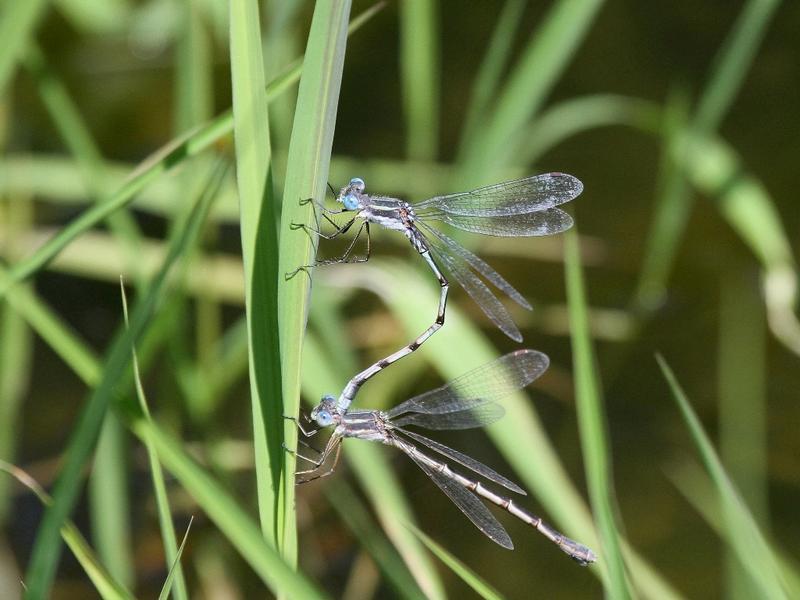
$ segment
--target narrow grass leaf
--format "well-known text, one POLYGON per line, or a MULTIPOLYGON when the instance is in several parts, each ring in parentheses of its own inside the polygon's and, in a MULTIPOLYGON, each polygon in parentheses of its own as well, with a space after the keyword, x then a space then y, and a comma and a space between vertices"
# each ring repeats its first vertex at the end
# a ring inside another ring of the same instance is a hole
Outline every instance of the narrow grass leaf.
POLYGON ((281 365, 277 301, 278 289, 278 249, 275 195, 272 184, 270 134, 264 78, 259 6, 255 1, 231 2, 230 25, 230 44, 238 189, 241 209, 241 234, 245 281, 245 304, 248 324, 251 410, 253 422, 259 516, 263 534, 270 543, 284 553, 285 527, 294 527, 293 506, 283 487, 282 469, 284 462, 281 390, 281 365))
POLYGON ((764 281, 763 282, 769 326, 776 338, 795 354, 800 355, 800 323, 795 312, 800 288, 796 271, 797 264, 792 252, 792 244, 783 226, 781 216, 773 200, 762 183, 743 168, 740 160, 732 148, 715 138, 707 137, 690 144, 691 153, 686 157, 686 167, 693 184, 713 198, 720 213, 762 264, 764 281))
POLYGON ((462 165, 460 181, 474 184, 481 181, 497 167, 505 164, 514 157, 522 141, 520 134, 526 125, 539 110, 586 35, 599 9, 603 4, 602 0, 561 0, 553 4, 540 26, 534 33, 509 77, 508 81, 498 94, 495 109, 486 119, 486 124, 478 129, 473 142, 466 151, 462 165))
MULTIPOLYGON (((143 442, 147 452, 160 528, 169 572, 168 578, 169 586, 165 583, 164 589, 171 590, 171 581, 175 581, 175 600, 185 600, 188 596, 184 575, 179 560, 180 553, 176 546, 176 539, 165 481, 155 446, 149 438, 144 438, 143 442)), ((146 420, 151 420, 150 413, 141 379, 138 360, 135 345, 131 345, 131 356, 136 393, 140 408, 146 420)), ((120 287, 124 320, 126 328, 130 329, 130 324, 127 300, 122 279, 120 277, 120 287)))
POLYGON ((45 12, 48 5, 47 0, 32 0, 23 2, 12 1, 3 3, 0 9, 0 37, 3 41, 3 51, 0 55, 0 94, 4 94, 7 86, 14 73, 15 68, 27 50, 29 41, 33 38, 34 31, 45 12))
POLYGON ((661 356, 657 354, 656 359, 690 432, 707 471, 711 477, 721 500, 726 521, 725 531, 733 550, 737 553, 740 562, 757 585, 763 598, 782 598, 786 597, 777 560, 771 548, 725 470, 691 405, 669 366, 661 356))
MULTIPOLYGON (((193 517, 191 517, 188 524, 179 548, 178 548, 174 559, 170 568, 166 579, 159 595, 159 600, 166 600, 169 596, 169 594, 175 581, 176 574, 182 577, 182 570, 180 565, 180 561, 190 532, 193 521, 193 517)), ((176 598, 180 597, 176 592, 176 598)))
MULTIPOLYGON (((283 415, 297 415, 299 410, 302 342, 306 327, 310 289, 308 273, 301 271, 291 278, 286 275, 313 261, 314 249, 311 236, 304 230, 295 228, 294 224, 309 224, 316 229, 312 203, 300 204, 303 199, 323 199, 326 188, 346 46, 348 17, 350 10, 350 0, 332 0, 316 4, 309 32, 290 143, 285 180, 280 231, 279 267, 276 278, 278 287, 278 312, 283 390, 283 415)), ((296 554, 296 533, 294 519, 294 483, 295 460, 291 453, 283 452, 284 458, 282 486, 286 525, 282 532, 282 547, 287 557, 296 554)), ((297 433, 292 423, 286 420, 284 434, 288 448, 297 447, 297 433)))
MULTIPOLYGON (((166 277, 174 263, 196 239, 214 196, 215 186, 210 185, 207 193, 200 197, 189 218, 182 226, 176 227, 161 269, 135 308, 129 332, 122 329, 118 332, 110 346, 101 376, 96 388, 91 392, 68 442, 64 463, 56 482, 53 503, 47 510, 37 533, 30 562, 26 573, 27 597, 40 598, 48 596, 54 578, 60 552, 59 529, 73 508, 79 492, 82 479, 81 473, 86 462, 94 449, 107 408, 118 383, 128 365, 130 341, 138 338, 145 329, 151 312, 162 294, 166 277)), ((224 172, 223 167, 212 174, 212 181, 219 181, 224 172)))
POLYGON ((574 379, 577 413, 590 498, 603 546, 603 559, 609 574, 609 594, 615 598, 632 597, 626 577, 625 564, 620 545, 620 536, 616 523, 613 504, 615 495, 612 481, 612 464, 607 436, 607 423, 605 418, 600 381, 588 324, 588 303, 580 260, 577 228, 573 228, 565 233, 565 274, 573 356, 574 379))
POLYGON ((440 8, 437 3, 424 0, 407 0, 399 4, 400 28, 400 57, 401 83, 406 127, 407 157, 419 160, 432 160, 436 157, 438 150, 440 103, 440 59, 438 21, 437 13, 440 8))
POLYGON ((407 525, 429 550, 434 554, 455 574, 471 588, 477 595, 488 600, 499 600, 503 598, 497 591, 462 562, 454 556, 443 547, 417 528, 412 525, 407 525))
MULTIPOLYGON (((132 600, 135 596, 120 582, 115 580, 112 574, 108 572, 97 558, 78 528, 71 520, 67 519, 60 528, 59 533, 94 585, 101 597, 107 600, 132 600)), ((45 507, 51 504, 52 500, 38 483, 27 473, 21 469, 0 459, 0 471, 6 472, 32 491, 45 507)))
POLYGON ((466 149, 470 147, 474 141, 474 135, 479 123, 489 111, 491 99, 496 95, 500 87, 501 76, 507 64, 513 47, 513 43, 517 30, 522 22, 522 16, 528 0, 506 0, 498 19, 482 61, 472 86, 464 124, 462 128, 459 160, 463 159, 466 149))

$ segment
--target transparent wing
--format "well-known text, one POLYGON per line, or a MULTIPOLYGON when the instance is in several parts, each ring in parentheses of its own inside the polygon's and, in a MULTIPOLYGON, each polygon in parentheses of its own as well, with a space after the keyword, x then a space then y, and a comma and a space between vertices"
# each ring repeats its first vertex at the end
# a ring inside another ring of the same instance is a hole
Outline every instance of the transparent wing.
POLYGON ((543 353, 529 349, 523 349, 508 354, 473 370, 440 387, 409 399, 387 412, 387 417, 394 421, 398 416, 411 412, 422 413, 428 415, 440 415, 471 410, 497 401, 511 393, 527 386, 541 375, 549 365, 549 358, 543 353))
POLYGON ((409 412, 402 415, 395 420, 389 419, 392 424, 398 427, 413 425, 433 430, 457 430, 477 428, 485 426, 495 422, 504 416, 505 411, 499 404, 489 403, 477 407, 439 414, 432 414, 413 412, 409 412))
POLYGON ((532 237, 556 234, 568 230, 573 224, 573 220, 568 214, 557 208, 550 208, 543 211, 501 216, 478 216, 455 214, 433 209, 425 211, 420 217, 424 220, 439 220, 459 229, 474 233, 502 237, 532 237))
POLYGON ((486 465, 464 454, 428 438, 417 433, 400 429, 400 432, 404 435, 408 436, 440 454, 462 465, 468 469, 490 481, 494 482, 514 492, 523 495, 527 494, 521 487, 498 473, 486 465))
POLYGON ((431 246, 439 246, 439 252, 447 252, 464 260, 476 271, 487 280, 521 306, 532 311, 530 303, 508 282, 487 263, 482 259, 456 242, 447 235, 424 223, 419 223, 424 230, 432 235, 440 244, 435 241, 431 244, 431 238, 426 236, 425 241, 431 246))
POLYGON ((423 215, 426 209, 436 209, 456 215, 492 217, 521 214, 546 210, 570 201, 579 195, 583 189, 583 184, 576 178, 570 175, 561 173, 548 173, 478 188, 472 191, 430 198, 414 205, 414 211, 423 215))
MULTIPOLYGON (((518 343, 522 341, 522 336, 508 311, 483 281, 474 274, 464 259, 450 251, 451 250, 436 238, 424 238, 426 245, 442 267, 461 285, 495 325, 510 338, 518 343)), ((521 298, 517 291, 516 295, 521 298)), ((423 234, 417 230, 421 236, 423 234)))
POLYGON ((494 542, 507 549, 513 549, 513 543, 510 537, 503 527, 479 499, 454 480, 436 471, 417 458, 410 452, 406 451, 407 455, 416 463, 469 519, 475 526, 494 542))

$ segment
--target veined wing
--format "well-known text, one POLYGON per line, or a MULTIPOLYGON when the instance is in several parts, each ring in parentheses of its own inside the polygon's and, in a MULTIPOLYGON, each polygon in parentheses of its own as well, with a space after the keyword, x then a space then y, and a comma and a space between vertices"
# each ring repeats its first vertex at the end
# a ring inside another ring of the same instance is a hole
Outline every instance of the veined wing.
MULTIPOLYGON (((520 293, 492 267, 482 259, 456 242, 447 235, 424 223, 418 223, 421 227, 439 241, 450 254, 454 254, 468 263, 478 273, 522 307, 532 311, 532 306, 520 293)), ((431 238, 427 237, 424 239, 433 247, 436 243, 430 244, 431 238)))
POLYGON ((522 336, 508 311, 487 286, 470 269, 461 258, 450 253, 440 244, 429 244, 431 252, 480 307, 492 322, 504 333, 513 340, 519 343, 522 342, 522 336))
POLYGON ((543 353, 529 349, 523 349, 505 355, 491 362, 470 371, 447 384, 414 397, 396 406, 385 414, 397 424, 396 418, 402 414, 412 412, 430 415, 452 413, 471 410, 477 407, 498 401, 509 394, 525 387, 540 376, 549 367, 549 358, 543 353))
POLYGON ((556 234, 568 230, 573 224, 573 219, 569 214, 557 208, 551 208, 540 211, 499 216, 478 216, 458 214, 454 214, 438 209, 428 209, 420 216, 424 220, 438 220, 457 228, 468 232, 499 237, 535 237, 556 234))
POLYGON ((419 214, 424 214, 426 209, 432 208, 456 215, 496 217, 506 215, 515 215, 546 210, 560 205, 577 197, 583 191, 583 184, 573 176, 561 173, 548 173, 491 185, 466 192, 434 197, 415 204, 413 209, 419 214))
POLYGON ((438 472, 407 451, 401 447, 407 454, 434 482, 469 519, 475 526, 494 542, 507 549, 513 549, 513 543, 510 537, 503 527, 480 500, 457 482, 438 472))
POLYGON ((483 427, 495 422, 503 417, 505 412, 502 406, 494 403, 487 403, 482 405, 450 412, 434 414, 415 412, 406 412, 390 422, 398 428, 413 425, 433 430, 459 430, 483 427))
POLYGON ((408 436, 444 456, 458 463, 488 480, 498 484, 516 493, 523 495, 527 495, 525 491, 519 486, 495 471, 486 465, 469 456, 455 450, 417 433, 401 429, 399 431, 404 435, 408 436))

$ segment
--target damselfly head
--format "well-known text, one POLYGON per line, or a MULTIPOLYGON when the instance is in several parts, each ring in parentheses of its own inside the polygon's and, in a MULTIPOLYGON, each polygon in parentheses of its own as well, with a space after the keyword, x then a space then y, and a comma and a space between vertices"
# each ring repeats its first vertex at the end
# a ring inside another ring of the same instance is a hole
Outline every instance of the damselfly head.
POLYGON ((326 427, 332 425, 334 421, 335 406, 336 400, 334 396, 326 395, 322 397, 320 402, 311 412, 310 419, 314 421, 321 427, 326 427))
POLYGON ((365 188, 365 182, 360 178, 354 178, 350 180, 349 184, 342 189, 337 199, 339 201, 343 204, 345 210, 351 211, 359 209, 360 204, 360 196, 363 192, 365 188))

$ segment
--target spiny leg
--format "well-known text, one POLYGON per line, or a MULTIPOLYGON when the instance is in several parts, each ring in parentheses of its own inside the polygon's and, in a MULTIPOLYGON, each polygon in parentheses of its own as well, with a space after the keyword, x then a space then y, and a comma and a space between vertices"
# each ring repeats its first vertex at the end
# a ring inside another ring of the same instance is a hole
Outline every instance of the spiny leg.
POLYGON ((337 444, 336 451, 334 458, 333 465, 326 472, 318 473, 311 477, 302 480, 297 483, 299 484, 303 484, 331 475, 335 470, 338 464, 341 448, 341 444, 337 444))
MULTIPOLYGON (((319 261, 312 265, 304 265, 299 267, 293 271, 285 274, 285 279, 289 280, 296 276, 298 272, 302 271, 310 276, 309 270, 316 266, 324 266, 332 264, 353 263, 367 262, 370 259, 371 247, 369 223, 365 220, 360 226, 355 236, 348 246, 343 255, 337 258, 319 261), (350 256, 362 232, 366 232, 367 242, 367 253, 365 257, 361 257, 351 258, 350 256)), ((355 221, 355 217, 342 228, 342 232, 347 231, 355 221)), ((333 234, 325 239, 331 239, 339 234, 333 234)), ((300 227, 308 227, 306 226, 297 226, 300 227)))
MULTIPOLYGON (((318 460, 314 460, 307 457, 302 458, 314 465, 314 468, 302 470, 295 472, 295 475, 303 475, 316 472, 323 466, 334 449, 340 447, 341 437, 334 435, 329 440, 324 450, 321 454, 318 460)), ((304 483, 305 481, 297 482, 299 483, 304 483)), ((298 454, 298 457, 303 456, 298 454)))
MULTIPOLYGON (((305 437, 309 438, 318 433, 319 429, 316 429, 307 431, 302 425, 296 417, 287 415, 283 415, 284 419, 292 421, 305 437)), ((306 415, 306 420, 310 421, 306 415)))

